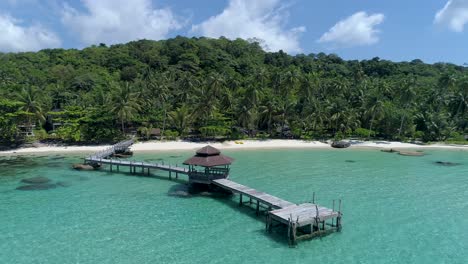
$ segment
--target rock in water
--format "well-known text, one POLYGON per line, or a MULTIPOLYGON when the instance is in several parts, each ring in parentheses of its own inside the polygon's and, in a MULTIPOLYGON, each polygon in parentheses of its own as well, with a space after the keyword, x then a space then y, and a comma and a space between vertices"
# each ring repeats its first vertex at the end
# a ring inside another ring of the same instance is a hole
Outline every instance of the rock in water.
POLYGON ((350 142, 342 141, 335 141, 330 145, 334 148, 347 148, 351 146, 350 142))
POLYGON ((49 178, 38 176, 40 177, 37 177, 22 179, 21 182, 31 184, 43 184, 51 181, 49 180, 51 179, 47 179, 49 178))
POLYGON ((16 188, 18 190, 46 190, 55 188, 58 186, 55 184, 45 183, 43 184, 34 184, 21 186, 16 188))
POLYGON ((401 151, 400 150, 399 155, 408 156, 423 156, 426 155, 422 152, 405 151, 401 151))
POLYGON ((183 185, 181 184, 182 185, 178 185, 171 187, 168 193, 169 196, 184 197, 190 197, 191 195, 189 191, 189 187, 187 185, 183 185))
POLYGON ((456 166, 461 164, 459 163, 448 162, 442 161, 436 161, 435 164, 446 166, 456 166))
POLYGON ((95 168, 93 166, 85 164, 73 164, 73 169, 80 170, 94 170, 95 168))
POLYGON ((382 149, 381 152, 386 152, 391 153, 398 152, 398 151, 391 148, 389 149, 382 149))
POLYGON ((64 182, 60 181, 56 183, 57 186, 64 187, 70 187, 71 185, 72 184, 68 182, 64 182))

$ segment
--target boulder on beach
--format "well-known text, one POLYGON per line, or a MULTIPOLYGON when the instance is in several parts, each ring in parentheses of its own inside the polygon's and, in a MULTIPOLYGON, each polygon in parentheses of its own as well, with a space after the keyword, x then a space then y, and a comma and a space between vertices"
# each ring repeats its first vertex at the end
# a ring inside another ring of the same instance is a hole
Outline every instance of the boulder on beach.
POLYGON ((57 186, 56 184, 44 183, 42 184, 33 184, 20 186, 15 189, 20 190, 27 190, 25 191, 34 190, 46 190, 56 188, 57 186))
POLYGON ((351 143, 350 142, 342 141, 335 141, 333 142, 332 142, 331 146, 334 148, 346 148, 350 147, 351 143))
POLYGON ((51 181, 50 180, 50 179, 45 177, 39 176, 38 177, 34 177, 30 178, 22 179, 21 182, 31 184, 43 184, 51 181))
POLYGON ((73 164, 73 169, 80 170, 94 170, 95 168, 93 166, 86 164, 73 164))
POLYGON ((459 163, 450 162, 442 161, 436 161, 435 164, 445 166, 456 166, 461 164, 459 163))
POLYGON ((388 149, 382 149, 381 152, 386 152, 391 153, 398 152, 398 151, 392 148, 388 149))
POLYGON ((426 155, 422 152, 406 151, 399 151, 399 155, 408 156, 423 156, 426 155))

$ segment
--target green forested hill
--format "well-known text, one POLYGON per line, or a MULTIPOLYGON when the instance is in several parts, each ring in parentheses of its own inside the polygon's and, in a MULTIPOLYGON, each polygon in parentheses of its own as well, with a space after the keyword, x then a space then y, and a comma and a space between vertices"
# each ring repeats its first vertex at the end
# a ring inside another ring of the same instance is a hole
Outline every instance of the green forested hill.
POLYGON ((449 138, 460 140, 468 131, 468 68, 445 63, 425 64, 419 60, 397 63, 376 58, 362 61, 346 61, 333 54, 327 55, 323 53, 291 56, 283 52, 267 53, 256 43, 239 40, 176 37, 162 41, 143 40, 109 47, 103 45, 77 50, 52 49, 31 53, 16 53, 0 54, 0 141, 4 144, 24 140, 16 133, 23 125, 36 124, 36 139, 50 138, 73 142, 91 142, 110 141, 137 130, 144 136, 153 128, 160 128, 167 137, 187 136, 208 137, 223 136, 235 138, 250 136, 307 138, 314 139, 351 136, 396 139, 420 138, 427 141, 445 140, 449 138))

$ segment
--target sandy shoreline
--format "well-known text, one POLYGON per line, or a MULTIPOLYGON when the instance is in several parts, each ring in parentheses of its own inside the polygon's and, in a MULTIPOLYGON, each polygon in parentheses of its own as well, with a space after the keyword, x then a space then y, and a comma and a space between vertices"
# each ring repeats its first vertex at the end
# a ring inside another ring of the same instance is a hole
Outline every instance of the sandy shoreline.
MULTIPOLYGON (((208 144, 220 149, 263 149, 286 148, 332 148, 329 144, 317 141, 289 140, 280 140, 275 139, 271 140, 246 140, 219 142, 199 142, 173 141, 168 141, 164 142, 156 141, 136 143, 132 146, 132 151, 160 151, 183 150, 194 150, 202 147, 208 144)), ((468 150, 468 145, 446 145, 442 144, 424 145, 397 142, 379 141, 352 141, 351 148, 400 149, 443 149, 468 150)), ((22 148, 14 150, 0 151, 0 154, 16 154, 39 153, 84 152, 95 152, 109 147, 109 145, 101 145, 99 146, 42 146, 38 147, 22 148)))

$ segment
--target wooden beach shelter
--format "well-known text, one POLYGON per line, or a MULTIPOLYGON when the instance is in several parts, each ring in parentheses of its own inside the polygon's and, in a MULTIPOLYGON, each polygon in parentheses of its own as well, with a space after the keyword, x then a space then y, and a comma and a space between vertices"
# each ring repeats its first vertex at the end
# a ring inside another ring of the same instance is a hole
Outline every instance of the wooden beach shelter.
POLYGON ((189 165, 189 170, 188 174, 189 178, 189 182, 194 183, 211 184, 211 180, 224 179, 228 178, 230 169, 229 166, 233 162, 233 158, 226 156, 221 154, 220 150, 208 145, 196 151, 196 155, 186 160, 183 164, 189 165))

